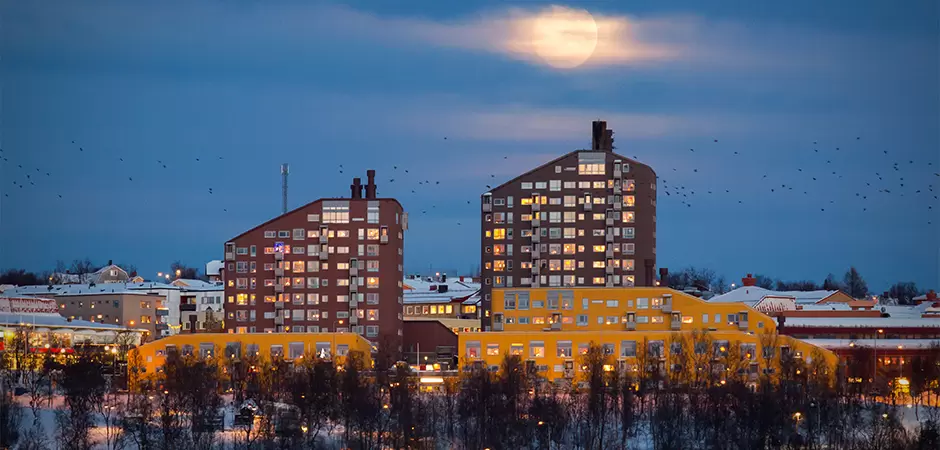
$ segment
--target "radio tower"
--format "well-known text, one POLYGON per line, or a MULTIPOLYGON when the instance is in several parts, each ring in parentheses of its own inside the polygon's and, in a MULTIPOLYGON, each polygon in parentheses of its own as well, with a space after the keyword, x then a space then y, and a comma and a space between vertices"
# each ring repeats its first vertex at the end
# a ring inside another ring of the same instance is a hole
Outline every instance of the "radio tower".
POLYGON ((282 185, 282 213, 287 213, 288 209, 288 186, 289 164, 285 163, 281 165, 282 185))

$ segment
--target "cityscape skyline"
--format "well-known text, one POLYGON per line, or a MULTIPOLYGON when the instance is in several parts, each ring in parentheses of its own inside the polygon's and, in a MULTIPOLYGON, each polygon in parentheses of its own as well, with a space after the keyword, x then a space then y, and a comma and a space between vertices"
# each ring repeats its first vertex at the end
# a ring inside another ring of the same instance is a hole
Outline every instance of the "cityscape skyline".
POLYGON ((936 41, 929 1, 891 12, 872 2, 837 18, 833 6, 809 12, 800 4, 737 8, 673 6, 598 4, 589 8, 600 25, 631 24, 641 31, 635 38, 650 49, 640 61, 612 50, 579 68, 561 69, 542 63, 530 52, 491 41, 476 47, 467 43, 483 29, 517 23, 548 6, 527 4, 519 11, 480 2, 445 11, 371 4, 307 6, 288 4, 253 17, 247 7, 175 5, 158 13, 144 4, 100 2, 82 8, 64 4, 54 20, 40 21, 40 6, 4 3, 5 93, 5 119, 0 170, 0 267, 51 271, 57 259, 131 262, 150 278, 177 259, 196 267, 221 256, 225 239, 280 214, 280 163, 291 163, 289 206, 293 209, 321 197, 344 196, 350 173, 378 170, 379 197, 398 199, 412 219, 404 250, 406 273, 435 269, 467 271, 479 264, 479 198, 487 189, 570 151, 590 147, 590 120, 605 119, 616 132, 616 152, 650 165, 659 177, 657 266, 676 270, 687 266, 708 267, 732 280, 753 272, 787 280, 824 278, 855 265, 877 293, 898 281, 915 281, 922 289, 940 285, 940 203, 930 197, 940 192, 938 127, 936 41), (183 31, 172 39, 154 23, 212 12, 245 27, 209 19, 179 23, 183 31), (343 18, 350 27, 296 27, 276 34, 270 20, 310 26, 343 18), (765 38, 741 25, 765 25, 765 38), (713 30, 697 45, 703 27, 713 30), (448 31, 466 32, 445 41, 448 31), (452 251, 438 251, 444 241, 452 251))

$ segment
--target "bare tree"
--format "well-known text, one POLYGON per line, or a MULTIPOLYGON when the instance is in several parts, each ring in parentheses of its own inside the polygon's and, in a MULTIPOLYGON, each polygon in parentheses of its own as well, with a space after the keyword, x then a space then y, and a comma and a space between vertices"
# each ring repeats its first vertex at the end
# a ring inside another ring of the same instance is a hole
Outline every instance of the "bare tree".
POLYGON ((65 365, 62 369, 60 385, 62 389, 64 398, 64 408, 56 415, 59 428, 57 435, 59 442, 60 448, 71 450, 91 450, 93 442, 89 433, 94 424, 94 414, 96 406, 103 401, 107 383, 103 375, 102 365, 91 353, 81 353, 75 360, 65 365))
POLYGON ((850 267, 844 277, 843 284, 848 294, 854 298, 863 298, 868 295, 868 286, 855 267, 850 267))
POLYGON ((69 273, 81 276, 81 275, 93 273, 96 269, 94 265, 88 257, 81 259, 75 259, 71 264, 69 269, 69 273))

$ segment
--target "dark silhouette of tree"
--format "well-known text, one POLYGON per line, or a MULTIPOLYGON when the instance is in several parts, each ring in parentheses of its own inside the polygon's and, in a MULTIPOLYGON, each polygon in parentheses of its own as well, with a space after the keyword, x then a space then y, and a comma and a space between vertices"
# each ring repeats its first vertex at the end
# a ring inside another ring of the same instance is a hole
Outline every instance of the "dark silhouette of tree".
POLYGON ((844 276, 843 283, 846 293, 855 298, 863 298, 868 295, 868 289, 867 284, 858 272, 855 267, 851 267, 844 276))
POLYGON ((170 276, 183 279, 198 279, 198 270, 185 265, 178 260, 171 264, 170 276), (179 276, 176 275, 177 271, 179 271, 179 276))
POLYGON ((836 280, 834 275, 830 273, 823 282, 822 287, 823 290, 842 290, 842 285, 836 280))
POLYGON ((96 270, 96 268, 89 258, 85 257, 87 258, 81 259, 74 259, 69 269, 69 273, 74 274, 80 275, 92 273, 96 270))
POLYGON ((8 269, 0 275, 0 285, 6 284, 18 286, 39 285, 47 283, 48 280, 32 272, 28 272, 23 269, 8 269))
POLYGON ((914 303, 913 298, 924 293, 920 290, 919 290, 914 282, 897 282, 888 289, 888 297, 896 299, 899 305, 910 305, 914 303))
POLYGON ((761 274, 756 274, 754 278, 756 279, 755 285, 762 288, 767 289, 774 289, 774 282, 772 278, 761 274))
POLYGON ((811 280, 793 281, 789 281, 777 280, 775 284, 775 290, 780 291, 810 291, 819 290, 820 286, 811 280))
POLYGON ((103 401, 107 387, 107 382, 103 374, 103 365, 92 353, 83 352, 73 361, 64 365, 61 370, 61 378, 59 385, 63 392, 64 402, 63 410, 59 412, 57 420, 59 427, 57 435, 59 442, 60 448, 72 450, 90 450, 94 444, 89 432, 95 425, 95 409, 103 401))

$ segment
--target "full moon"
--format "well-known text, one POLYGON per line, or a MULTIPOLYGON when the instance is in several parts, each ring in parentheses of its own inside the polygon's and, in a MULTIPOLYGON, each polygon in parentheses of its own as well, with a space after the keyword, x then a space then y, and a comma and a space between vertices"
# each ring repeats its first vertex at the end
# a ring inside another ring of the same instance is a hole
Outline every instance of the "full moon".
POLYGON ((559 6, 553 6, 532 19, 531 40, 535 53, 551 67, 567 69, 575 68, 586 62, 593 54, 597 45, 598 35, 597 23, 588 11, 581 9, 572 9, 559 6))

